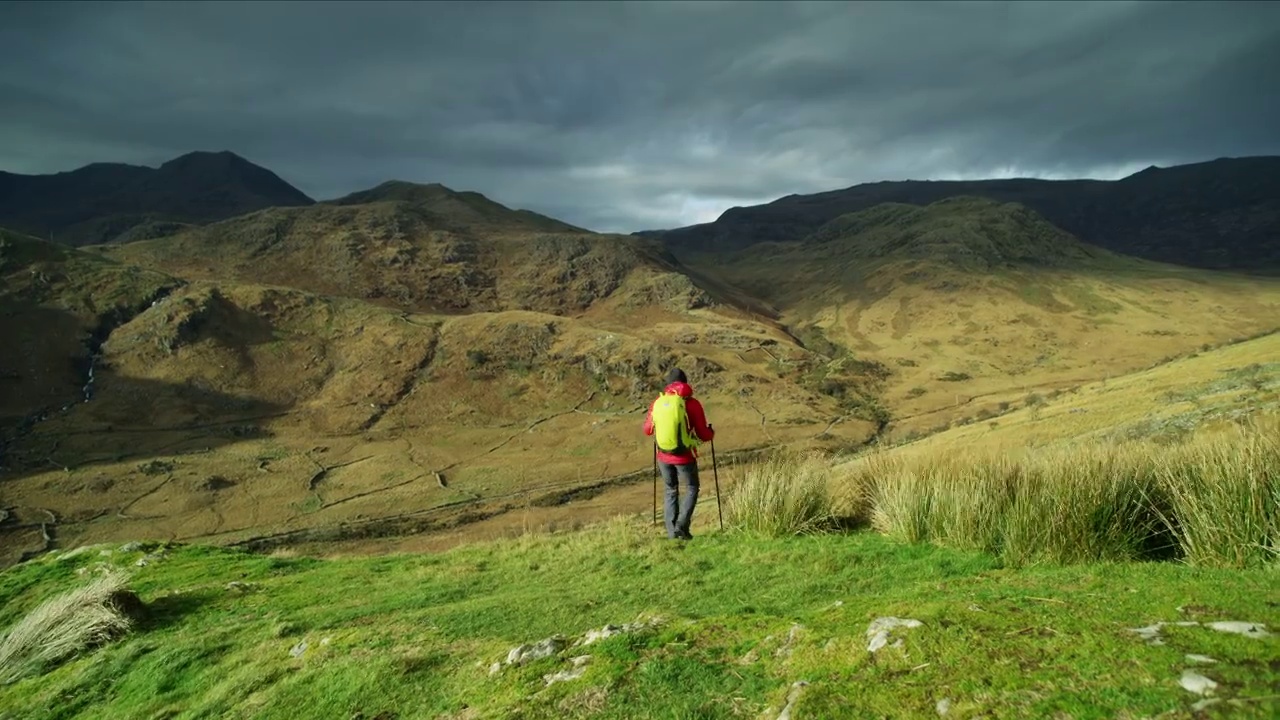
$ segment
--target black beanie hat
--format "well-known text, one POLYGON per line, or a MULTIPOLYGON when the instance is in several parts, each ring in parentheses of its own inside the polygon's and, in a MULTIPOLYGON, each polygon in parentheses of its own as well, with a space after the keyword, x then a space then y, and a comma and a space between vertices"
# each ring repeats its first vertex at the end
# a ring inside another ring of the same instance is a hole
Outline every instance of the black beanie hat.
POLYGON ((668 371, 665 377, 665 383, 670 384, 676 382, 689 383, 685 374, 680 368, 673 368, 668 371))

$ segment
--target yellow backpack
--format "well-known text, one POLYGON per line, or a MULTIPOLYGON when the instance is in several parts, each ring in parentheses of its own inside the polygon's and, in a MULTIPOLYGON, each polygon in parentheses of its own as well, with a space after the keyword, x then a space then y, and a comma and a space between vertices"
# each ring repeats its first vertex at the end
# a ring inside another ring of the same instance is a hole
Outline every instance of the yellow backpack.
POLYGON ((658 449, 664 452, 678 454, 697 447, 699 441, 691 431, 685 405, 685 398, 675 393, 664 393, 655 400, 652 411, 654 434, 658 449))

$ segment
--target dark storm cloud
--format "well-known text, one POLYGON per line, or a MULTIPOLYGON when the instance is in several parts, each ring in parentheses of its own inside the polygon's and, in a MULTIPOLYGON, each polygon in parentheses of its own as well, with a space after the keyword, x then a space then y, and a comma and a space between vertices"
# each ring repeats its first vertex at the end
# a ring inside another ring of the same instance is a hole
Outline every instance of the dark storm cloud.
POLYGON ((772 3, 171 3, 0 4, 0 169, 49 173, 100 160, 155 164, 193 149, 229 149, 266 166, 315 197, 330 198, 392 179, 441 182, 602 231, 666 227, 711 219, 727 207, 876 180, 1026 175, 1116 177, 1145 167, 1234 155, 1280 153, 1280 101, 1273 76, 1280 63, 1280 4, 1258 2, 772 3))

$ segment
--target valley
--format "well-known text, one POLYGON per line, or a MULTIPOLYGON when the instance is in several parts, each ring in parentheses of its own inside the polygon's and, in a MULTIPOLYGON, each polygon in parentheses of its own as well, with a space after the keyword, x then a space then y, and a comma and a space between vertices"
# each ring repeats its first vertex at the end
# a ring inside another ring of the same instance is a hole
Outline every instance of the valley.
POLYGON ((683 367, 718 428, 717 457, 725 469, 773 448, 809 448, 839 457, 956 428, 976 428, 1032 404, 1031 398, 1074 392, 1273 331, 1280 322, 1280 280, 1238 270, 1185 267, 1126 255, 1081 240, 1027 205, 962 194, 921 205, 886 202, 826 219, 800 214, 788 234, 717 249, 685 242, 693 229, 627 236, 597 233, 440 185, 389 182, 336 200, 266 207, 224 217, 186 218, 149 236, 73 247, 6 230, 0 248, 5 354, 0 359, 3 429, 4 563, 74 544, 140 539, 339 551, 434 547, 554 525, 568 528, 616 513, 650 513, 651 449, 639 430, 666 368, 683 367))

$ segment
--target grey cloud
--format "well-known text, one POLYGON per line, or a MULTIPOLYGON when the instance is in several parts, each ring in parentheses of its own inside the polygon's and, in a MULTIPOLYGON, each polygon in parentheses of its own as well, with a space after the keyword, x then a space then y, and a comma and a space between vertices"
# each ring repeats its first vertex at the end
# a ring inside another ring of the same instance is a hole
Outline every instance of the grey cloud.
POLYGON ((1246 2, 580 3, 200 3, 0 4, 0 169, 48 173, 95 161, 155 163, 193 149, 230 149, 270 168, 315 197, 333 197, 393 178, 446 184, 599 230, 633 230, 706 221, 727 207, 883 179, 965 177, 1019 173, 1044 176, 1113 175, 1150 164, 1195 161, 1226 155, 1280 153, 1280 103, 1271 78, 1280 63, 1280 4, 1246 2))

